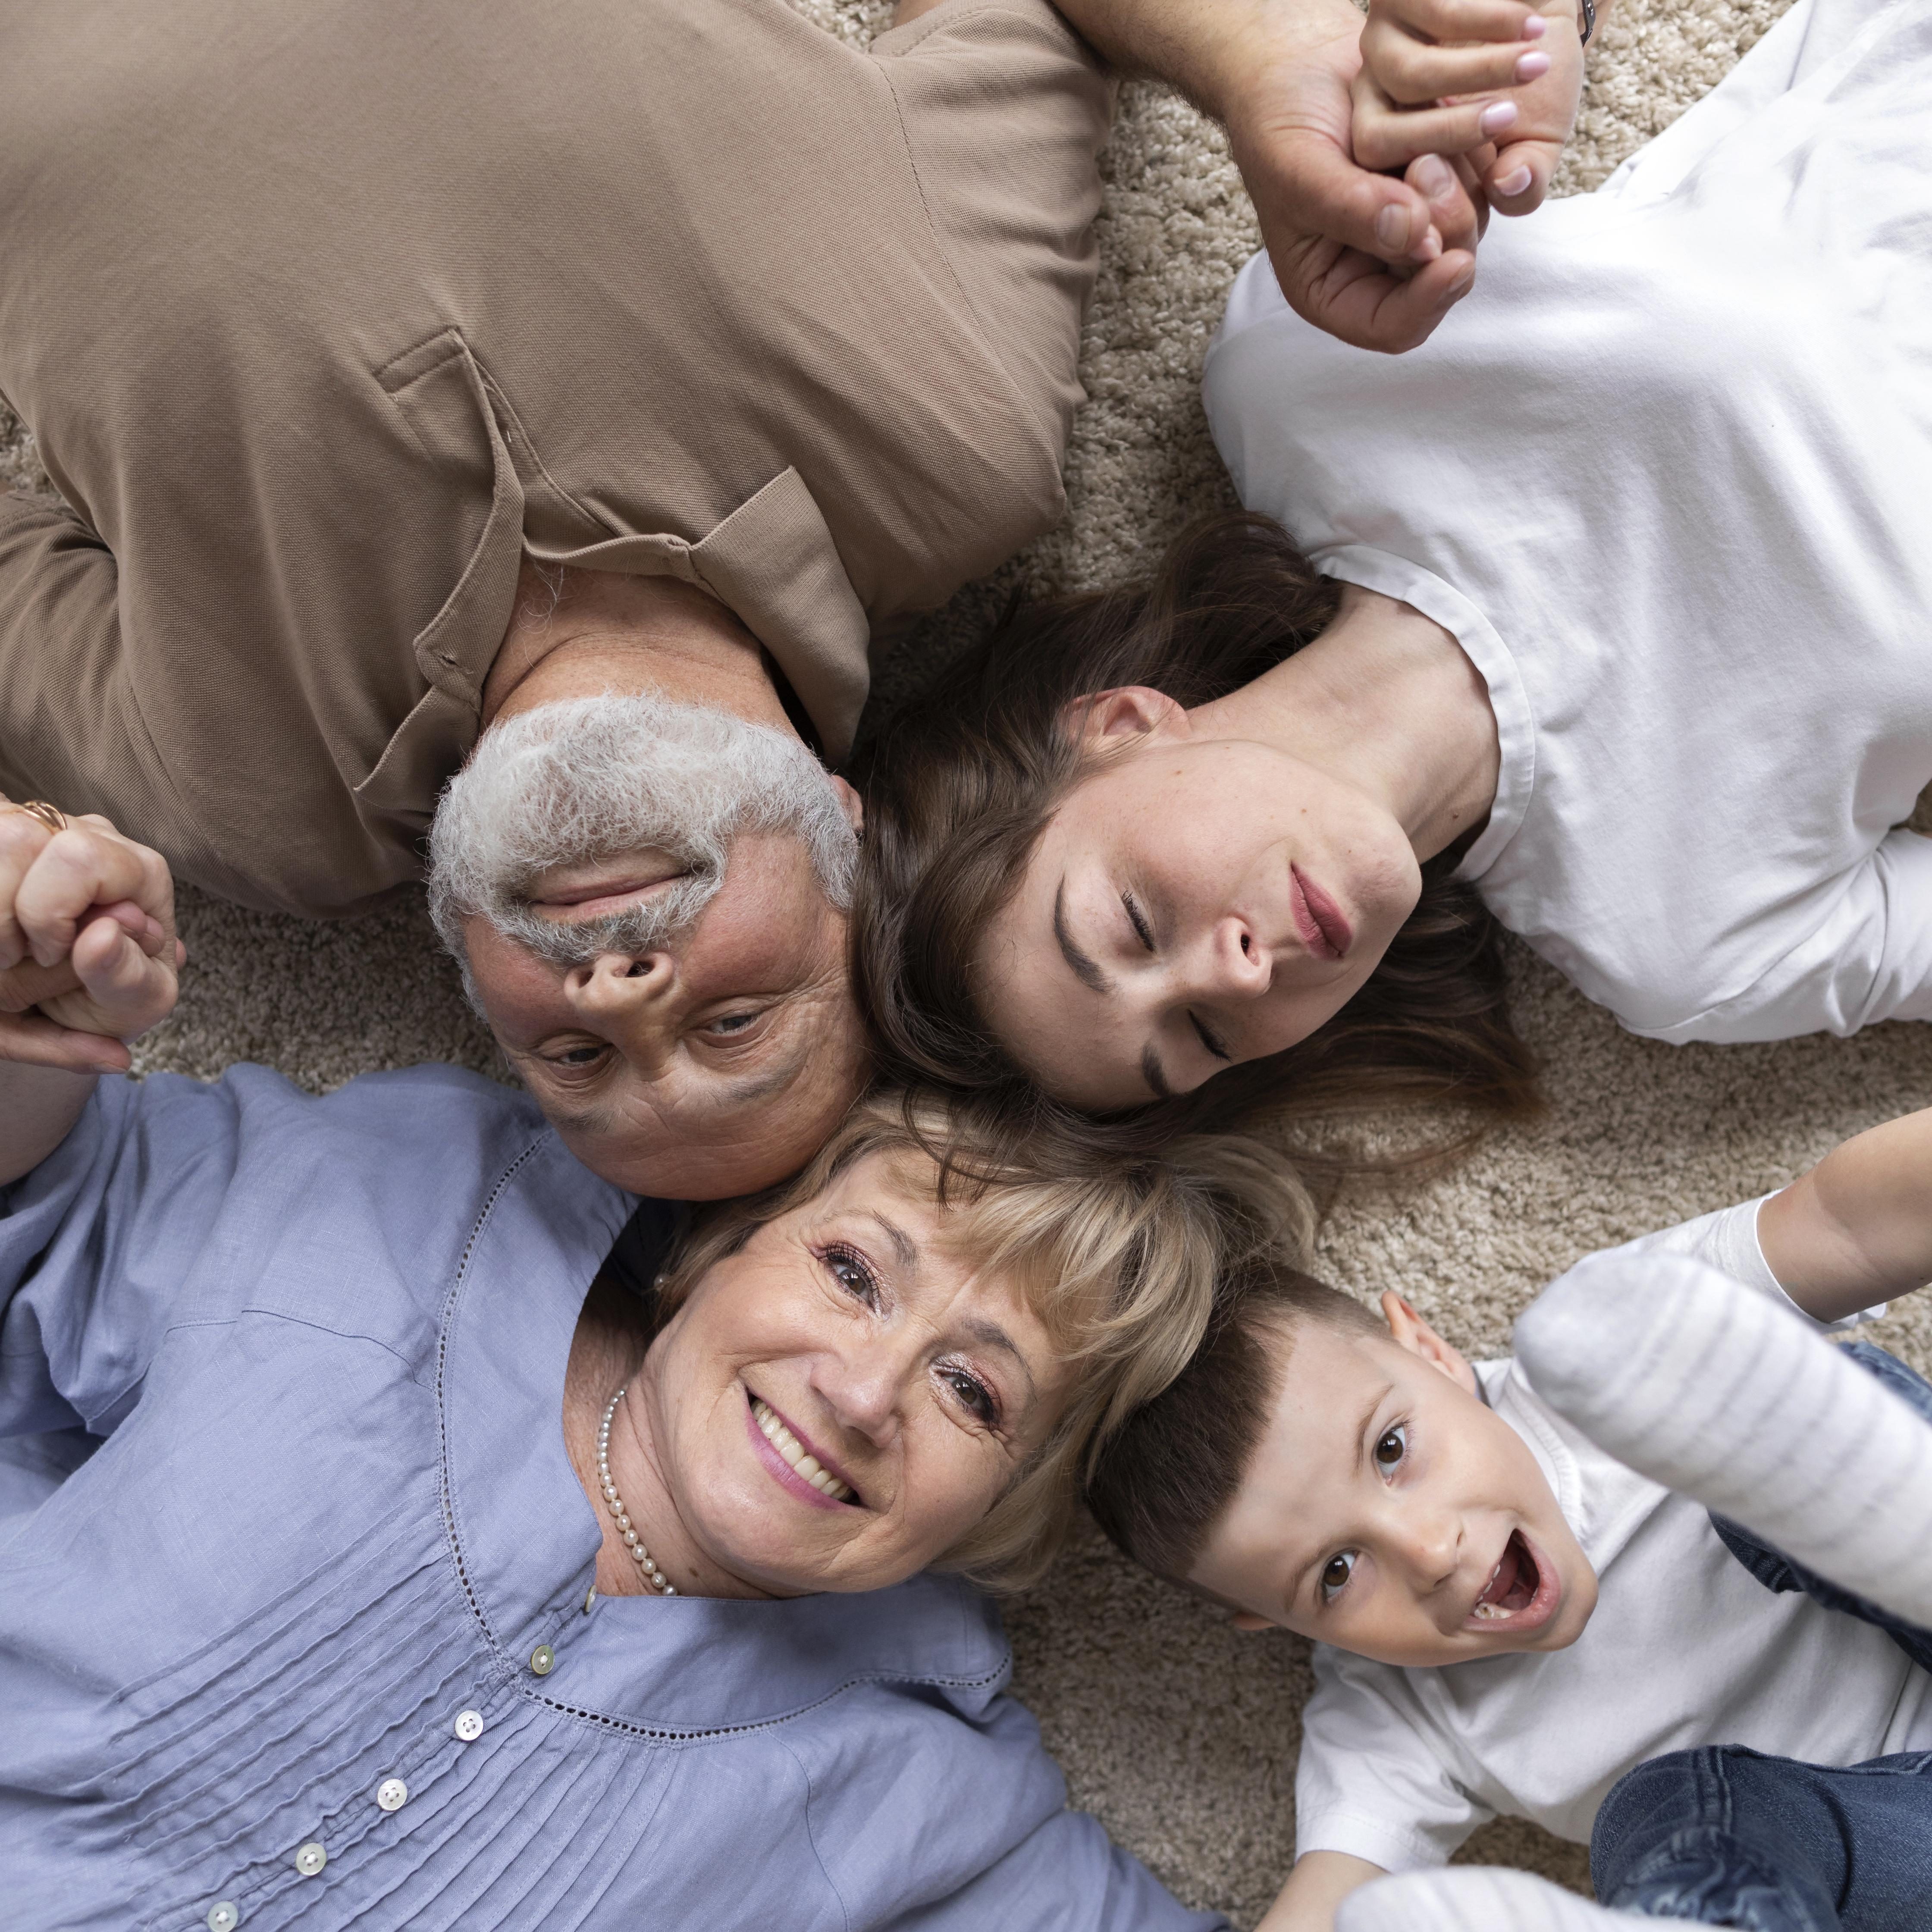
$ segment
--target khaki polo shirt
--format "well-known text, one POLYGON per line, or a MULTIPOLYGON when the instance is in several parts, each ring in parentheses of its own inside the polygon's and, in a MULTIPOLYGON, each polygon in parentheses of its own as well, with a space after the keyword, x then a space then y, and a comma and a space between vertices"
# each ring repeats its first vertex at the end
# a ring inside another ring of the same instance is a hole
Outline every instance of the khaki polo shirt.
POLYGON ((884 621, 934 605, 1057 520, 1110 92, 1090 54, 1040 0, 957 0, 862 50, 824 32, 779 0, 591 0, 532 8, 463 0, 320 0, 291 8, 238 0, 65 0, 0 14, 0 389, 33 430, 64 507, 0 497, 0 790, 106 813, 201 886, 250 904, 325 916, 352 913, 416 877, 436 796, 475 741, 481 689, 509 622, 520 556, 685 579, 722 598, 770 650, 834 758, 848 748, 868 686, 869 640, 884 621))

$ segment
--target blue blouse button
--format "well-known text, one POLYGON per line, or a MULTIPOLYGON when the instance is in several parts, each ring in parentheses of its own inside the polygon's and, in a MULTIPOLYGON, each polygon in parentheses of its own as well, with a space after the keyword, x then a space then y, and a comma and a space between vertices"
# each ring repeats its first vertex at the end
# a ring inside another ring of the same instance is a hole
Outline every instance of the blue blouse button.
POLYGON ((326 1864, 327 1856, 325 1846, 319 1840, 304 1843, 295 1853, 293 1862, 298 1872, 306 1877, 320 1874, 326 1864))
POLYGON ((482 1714, 475 1709, 466 1709, 459 1714, 453 1723, 454 1734, 458 1740, 466 1743, 473 1742, 482 1735, 485 1726, 482 1714))
POLYGON ((241 1915, 238 1906, 232 1901, 224 1900, 215 1904, 206 1914, 206 1922, 210 1932, 233 1932, 240 1922, 241 1915))
POLYGON ((532 1652, 529 1662, 531 1672, 539 1677, 548 1675, 554 1666, 555 1655, 552 1647, 548 1644, 539 1644, 532 1652))
POLYGON ((386 1813, 392 1813, 400 1809, 406 1802, 409 1793, 406 1784, 400 1778, 392 1777, 384 1780, 379 1785, 376 1794, 376 1801, 380 1808, 386 1813))

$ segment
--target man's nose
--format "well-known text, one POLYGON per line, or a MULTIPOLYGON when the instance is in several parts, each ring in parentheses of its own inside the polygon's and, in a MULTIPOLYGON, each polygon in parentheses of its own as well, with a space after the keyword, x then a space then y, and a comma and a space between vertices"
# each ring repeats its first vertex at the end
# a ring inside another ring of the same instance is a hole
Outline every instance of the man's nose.
POLYGON ((616 1040, 632 1058, 647 1060, 663 1057, 676 1036, 678 968, 674 956, 664 950, 635 955, 608 952, 570 970, 564 984, 567 998, 586 1023, 616 1040))

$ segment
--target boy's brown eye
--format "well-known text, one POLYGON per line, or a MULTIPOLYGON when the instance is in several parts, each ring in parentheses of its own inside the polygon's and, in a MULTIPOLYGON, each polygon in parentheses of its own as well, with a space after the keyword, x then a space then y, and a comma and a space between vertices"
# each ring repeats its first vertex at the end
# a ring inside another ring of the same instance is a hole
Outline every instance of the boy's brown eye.
POLYGON ((1355 1558, 1352 1552, 1342 1552, 1331 1557, 1324 1568, 1320 1577, 1320 1588, 1325 1599, 1330 1598, 1347 1584, 1352 1574, 1355 1558))
POLYGON ((1406 1449, 1406 1430, 1400 1427, 1387 1431, 1377 1442, 1372 1452, 1377 1467, 1385 1472, 1393 1468, 1402 1461, 1406 1449))

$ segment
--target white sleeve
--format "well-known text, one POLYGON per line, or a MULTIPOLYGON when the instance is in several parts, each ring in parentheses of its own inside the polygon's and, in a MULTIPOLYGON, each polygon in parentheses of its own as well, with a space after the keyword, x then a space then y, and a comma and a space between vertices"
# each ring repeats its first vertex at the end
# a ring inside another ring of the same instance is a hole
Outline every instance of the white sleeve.
POLYGON ((1317 1850, 1347 1852, 1393 1872, 1442 1866, 1474 1829, 1496 1815, 1457 1781, 1447 1760, 1447 1749, 1400 1670, 1317 1645, 1312 1658, 1316 1688, 1305 1709, 1295 1790, 1297 1857, 1317 1850))
POLYGON ((1666 1028, 1631 1028, 1642 1036, 1679 1044, 1691 1042, 1733 1042, 1782 1040, 1821 1031, 1846 1036, 1881 1020, 1932 1018, 1932 841, 1901 828, 1891 831, 1847 880, 1819 926, 1742 993, 1666 1028))
POLYGON ((1849 1329, 1884 1316, 1889 1306, 1883 1302, 1830 1324, 1820 1323, 1792 1300, 1778 1280, 1764 1256, 1757 1232, 1758 1214, 1767 1195, 1636 1238, 1608 1252, 1633 1256, 1664 1252, 1688 1256, 1786 1305, 1816 1328, 1828 1333, 1849 1329))

